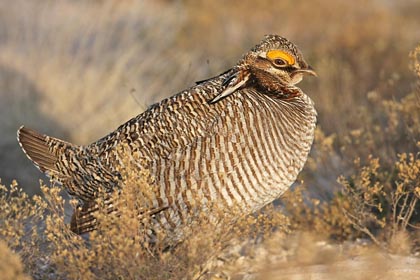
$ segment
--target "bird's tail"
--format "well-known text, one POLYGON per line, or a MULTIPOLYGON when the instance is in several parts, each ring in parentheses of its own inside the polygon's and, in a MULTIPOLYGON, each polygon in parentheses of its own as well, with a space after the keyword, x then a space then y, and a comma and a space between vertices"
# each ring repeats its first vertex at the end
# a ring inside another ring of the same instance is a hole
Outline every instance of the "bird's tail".
POLYGON ((73 147, 74 145, 65 141, 44 135, 23 126, 17 131, 17 138, 20 145, 23 150, 29 159, 43 172, 50 176, 57 174, 59 174, 58 166, 58 161, 60 160, 60 156, 70 147, 73 147))
MULTIPOLYGON (((59 180, 67 189, 75 189, 71 182, 68 181, 68 177, 62 173, 64 169, 68 169, 71 164, 69 162, 71 153, 76 151, 78 146, 72 144, 52 137, 41 134, 35 131, 22 126, 17 133, 17 138, 21 147, 29 159, 43 172, 49 176, 59 180)), ((78 234, 86 233, 96 229, 97 225, 95 214, 99 209, 95 200, 83 201, 73 214, 71 222, 71 230, 78 234)))

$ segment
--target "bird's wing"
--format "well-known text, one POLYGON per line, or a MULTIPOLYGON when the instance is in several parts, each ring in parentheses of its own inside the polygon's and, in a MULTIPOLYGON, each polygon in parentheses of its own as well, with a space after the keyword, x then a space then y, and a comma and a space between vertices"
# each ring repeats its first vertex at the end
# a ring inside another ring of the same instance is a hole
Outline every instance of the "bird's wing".
MULTIPOLYGON (((143 160, 142 166, 151 168, 158 165, 162 167, 166 164, 174 165, 185 160, 186 156, 197 151, 199 147, 210 141, 219 141, 215 138, 229 139, 232 143, 240 139, 238 132, 229 130, 224 124, 228 109, 235 105, 235 97, 228 98, 210 105, 207 101, 217 95, 222 89, 211 84, 207 87, 203 83, 199 88, 198 97, 193 97, 186 91, 180 94, 175 101, 170 99, 154 106, 140 116, 129 121, 121 126, 113 133, 88 147, 84 154, 97 153, 98 157, 89 159, 96 162, 88 173, 100 173, 105 172, 113 174, 124 168, 123 155, 117 148, 124 142, 129 148, 126 155, 131 158, 133 152, 138 152, 140 156, 135 160, 143 160)), ((93 230, 96 226, 95 214, 98 210, 96 205, 88 200, 74 216, 72 226, 75 232, 83 232, 93 230)), ((198 184, 205 183, 215 170, 203 171, 199 172, 190 167, 177 174, 172 179, 176 181, 191 179, 198 184)), ((84 185, 103 187, 108 184, 114 186, 121 187, 121 177, 115 176, 113 182, 103 182, 95 181, 93 176, 85 177, 84 185)), ((165 204, 154 207, 163 212, 172 206, 165 204)), ((224 152, 221 150, 216 153, 212 153, 214 161, 224 152)), ((151 170, 152 176, 157 175, 151 170)))

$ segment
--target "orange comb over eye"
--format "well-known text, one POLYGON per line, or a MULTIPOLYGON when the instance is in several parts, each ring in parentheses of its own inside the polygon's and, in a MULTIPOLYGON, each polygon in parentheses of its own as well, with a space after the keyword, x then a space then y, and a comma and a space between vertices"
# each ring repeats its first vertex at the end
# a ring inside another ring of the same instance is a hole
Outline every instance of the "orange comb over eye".
POLYGON ((267 53, 267 58, 269 58, 271 60, 280 59, 278 58, 285 60, 290 65, 294 65, 295 61, 294 57, 287 53, 281 50, 272 50, 268 52, 267 53))

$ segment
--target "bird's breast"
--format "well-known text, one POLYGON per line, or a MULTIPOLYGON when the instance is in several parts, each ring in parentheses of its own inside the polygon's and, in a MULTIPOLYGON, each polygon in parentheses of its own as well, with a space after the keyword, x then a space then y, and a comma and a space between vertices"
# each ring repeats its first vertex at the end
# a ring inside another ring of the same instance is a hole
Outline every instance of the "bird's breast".
POLYGON ((313 139, 316 117, 311 100, 298 100, 296 104, 290 101, 281 102, 253 91, 239 93, 223 103, 217 104, 217 113, 206 119, 208 123, 205 133, 198 136, 187 145, 182 145, 178 147, 166 157, 157 156, 151 161, 150 171, 157 188, 153 204, 157 207, 172 205, 172 210, 164 218, 167 222, 178 224, 185 214, 185 210, 215 203, 224 207, 239 206, 244 212, 251 212, 260 208, 278 197, 287 190, 294 181, 306 161, 313 139))

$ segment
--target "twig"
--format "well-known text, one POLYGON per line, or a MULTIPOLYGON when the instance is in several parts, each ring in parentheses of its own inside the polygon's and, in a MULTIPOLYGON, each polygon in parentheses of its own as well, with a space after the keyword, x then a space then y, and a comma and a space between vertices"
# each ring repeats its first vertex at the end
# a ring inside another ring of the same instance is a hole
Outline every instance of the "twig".
POLYGON ((343 209, 345 215, 349 220, 353 226, 354 227, 358 230, 364 233, 379 247, 384 249, 388 251, 388 248, 384 245, 380 243, 378 239, 374 236, 368 228, 364 226, 362 226, 358 223, 357 222, 358 218, 348 212, 347 210, 343 209))
POLYGON ((412 216, 413 213, 418 200, 416 197, 412 197, 414 198, 411 200, 409 208, 405 215, 403 223, 404 227, 404 230, 407 226, 409 221, 412 216))

